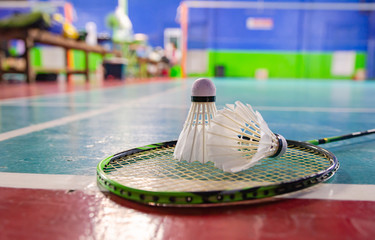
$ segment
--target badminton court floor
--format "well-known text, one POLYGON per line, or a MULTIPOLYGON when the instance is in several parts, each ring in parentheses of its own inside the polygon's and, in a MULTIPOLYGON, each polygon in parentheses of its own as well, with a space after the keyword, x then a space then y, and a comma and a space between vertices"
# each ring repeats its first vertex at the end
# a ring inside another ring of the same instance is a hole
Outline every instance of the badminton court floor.
MULTIPOLYGON (((273 239, 277 238, 300 239, 372 239, 375 234, 375 135, 322 145, 336 155, 340 163, 340 169, 330 181, 308 192, 296 194, 263 204, 226 207, 181 209, 149 207, 128 201, 99 190, 95 178, 97 164, 104 158, 120 151, 149 144, 177 139, 190 106, 190 89, 194 79, 175 79, 128 84, 124 84, 103 88, 85 88, 75 91, 58 91, 54 92, 26 91, 15 98, 2 93, 0 104, 0 239, 254 239, 273 239)), ((301 141, 350 133, 375 128, 375 81, 360 82, 333 80, 294 80, 282 79, 263 81, 244 79, 221 78, 214 80, 217 90, 217 107, 221 108, 227 103, 233 103, 238 100, 250 104, 261 113, 271 129, 289 139, 301 141)))

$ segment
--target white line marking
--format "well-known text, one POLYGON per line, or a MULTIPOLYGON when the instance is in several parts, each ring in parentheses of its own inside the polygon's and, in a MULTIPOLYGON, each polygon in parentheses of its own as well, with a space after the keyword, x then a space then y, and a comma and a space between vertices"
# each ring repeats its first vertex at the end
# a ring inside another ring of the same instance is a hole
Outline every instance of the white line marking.
POLYGON ((182 89, 179 87, 175 87, 170 89, 147 96, 136 99, 130 100, 120 104, 114 104, 101 109, 93 110, 69 116, 54 120, 42 123, 37 124, 22 128, 6 132, 0 134, 0 141, 3 141, 12 138, 28 134, 34 132, 67 124, 72 122, 81 120, 96 116, 97 115, 106 113, 114 111, 126 106, 131 105, 142 102, 142 101, 146 101, 146 102, 155 97, 161 96, 165 96, 165 94, 182 89))
POLYGON ((82 190, 86 188, 96 182, 95 176, 86 176, 70 175, 48 174, 41 174, 19 173, 12 173, 0 172, 0 187, 20 188, 35 189, 65 190, 82 190))
POLYGON ((254 107, 254 109, 258 110, 267 111, 284 111, 311 112, 333 112, 352 113, 375 113, 375 108, 334 108, 314 107, 283 107, 263 106, 254 107))
MULTIPOLYGON (((355 113, 375 113, 375 108, 334 108, 325 107, 327 108, 321 107, 292 107, 288 106, 284 107, 274 106, 255 106, 253 107, 255 110, 264 111, 282 111, 289 112, 287 111, 294 112, 322 112, 355 113)), ((165 104, 151 105, 149 103, 148 107, 151 107, 163 109, 185 109, 190 107, 190 105, 165 104)))
MULTIPOLYGON (((375 108, 346 108, 324 107, 308 107, 278 106, 254 106, 255 109, 261 111, 268 111, 301 112, 327 112, 350 113, 375 113, 375 108)), ((7 106, 17 106, 48 107, 72 107, 70 106, 79 107, 103 107, 109 105, 106 103, 91 103, 69 102, 30 102, 16 101, 20 99, 13 99, 8 101, 6 100, 2 102, 0 100, 0 105, 7 106)), ((151 105, 149 102, 145 105, 141 105, 135 102, 135 106, 150 107, 162 109, 184 109, 189 108, 189 104, 184 105, 170 104, 165 104, 151 105)))
POLYGON ((285 198, 311 199, 334 200, 339 200, 362 201, 375 201, 375 185, 350 184, 319 184, 316 188, 312 188, 311 191, 304 192, 292 194, 288 196, 282 197, 285 198))
POLYGON ((12 138, 20 136, 50 128, 55 127, 76 121, 92 117, 101 114, 117 110, 122 106, 120 105, 113 105, 106 108, 104 108, 97 110, 93 110, 78 114, 46 122, 37 124, 22 128, 10 131, 3 133, 0 134, 0 141, 3 141, 12 138))
MULTIPOLYGON (((67 175, 49 174, 12 173, 0 172, 0 187, 36 189, 63 190, 72 190, 99 191, 96 182, 96 176, 67 175)), ((280 198, 312 199, 331 200, 354 201, 371 201, 375 202, 375 185, 349 184, 321 184, 316 187, 311 188, 311 189, 279 197, 280 198)))
POLYGON ((95 103, 83 102, 85 103, 79 102, 13 102, 9 103, 0 104, 2 106, 21 107, 51 107, 55 108, 60 107, 64 108, 69 107, 104 107, 108 105, 110 103, 106 102, 99 103, 95 103))

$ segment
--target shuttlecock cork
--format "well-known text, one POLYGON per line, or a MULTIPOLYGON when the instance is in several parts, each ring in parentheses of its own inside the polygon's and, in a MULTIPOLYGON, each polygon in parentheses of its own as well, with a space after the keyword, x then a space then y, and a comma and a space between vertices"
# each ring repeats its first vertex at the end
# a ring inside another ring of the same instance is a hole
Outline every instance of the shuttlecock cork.
POLYGON ((204 78, 200 78, 193 83, 191 95, 191 104, 190 109, 182 130, 180 134, 175 148, 174 155, 175 158, 181 161, 193 162, 198 161, 205 164, 208 161, 206 144, 207 134, 207 130, 210 128, 211 120, 217 112, 215 102, 216 92, 216 88, 214 84, 211 80, 204 78))
POLYGON ((192 102, 198 102, 195 100, 199 98, 196 97, 201 97, 206 98, 208 99, 204 102, 215 102, 216 90, 216 88, 212 81, 208 79, 204 78, 200 78, 195 81, 192 87, 191 95, 192 97, 192 102))
POLYGON ((238 101, 233 105, 226 105, 226 108, 218 111, 216 115, 212 120, 211 126, 208 132, 207 144, 208 158, 214 163, 216 167, 228 172, 238 172, 249 168, 257 164, 262 159, 268 157, 280 157, 286 152, 287 146, 287 142, 283 136, 273 133, 268 126, 259 112, 255 112, 249 104, 245 105, 238 101))

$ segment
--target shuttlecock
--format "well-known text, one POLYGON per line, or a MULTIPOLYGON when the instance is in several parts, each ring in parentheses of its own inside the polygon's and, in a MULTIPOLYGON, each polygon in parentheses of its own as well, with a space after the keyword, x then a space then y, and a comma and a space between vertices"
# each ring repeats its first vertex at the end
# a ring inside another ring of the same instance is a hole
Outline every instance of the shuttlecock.
POLYGON ((238 172, 249 168, 255 165, 260 160, 267 157, 279 157, 285 153, 287 146, 285 138, 280 135, 275 134, 271 131, 259 112, 255 112, 249 104, 245 105, 238 101, 233 105, 226 105, 226 108, 219 110, 211 122, 211 126, 208 132, 207 145, 208 156, 210 161, 214 162, 215 166, 227 172, 238 172))
POLYGON ((202 163, 208 162, 206 145, 207 133, 211 123, 211 120, 215 115, 217 111, 215 103, 216 88, 212 81, 208 79, 202 78, 196 80, 192 86, 191 103, 190 109, 186 120, 177 142, 174 153, 174 157, 180 161, 184 160, 188 162, 198 161, 202 163))

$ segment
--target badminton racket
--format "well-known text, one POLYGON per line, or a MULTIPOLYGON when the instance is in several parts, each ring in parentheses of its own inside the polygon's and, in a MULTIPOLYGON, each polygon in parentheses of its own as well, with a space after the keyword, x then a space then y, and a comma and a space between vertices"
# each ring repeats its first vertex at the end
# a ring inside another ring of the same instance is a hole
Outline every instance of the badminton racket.
POLYGON ((333 153, 315 145, 357 137, 375 133, 375 129, 367 131, 340 136, 314 140, 304 142, 287 140, 288 146, 287 152, 281 157, 276 159, 268 158, 262 159, 258 164, 251 168, 237 173, 224 172, 216 167, 211 162, 204 164, 197 162, 188 163, 184 161, 179 161, 173 158, 176 141, 164 142, 131 149, 111 156, 101 161, 97 167, 97 180, 99 184, 111 192, 123 198, 148 205, 161 206, 196 207, 241 204, 261 201, 281 195, 296 192, 311 187, 327 180, 333 176, 339 167, 339 162, 333 153))

